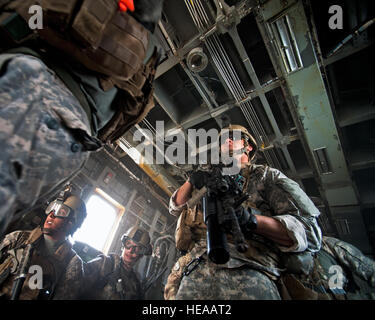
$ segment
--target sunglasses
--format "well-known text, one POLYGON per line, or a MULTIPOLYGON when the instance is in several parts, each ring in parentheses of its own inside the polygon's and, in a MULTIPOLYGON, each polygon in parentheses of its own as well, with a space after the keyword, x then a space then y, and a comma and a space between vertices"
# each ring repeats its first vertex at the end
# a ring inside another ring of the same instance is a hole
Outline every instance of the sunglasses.
POLYGON ((54 200, 54 201, 50 203, 47 207, 45 211, 45 214, 48 215, 52 212, 55 217, 64 218, 68 218, 73 210, 68 206, 64 204, 61 200, 54 200))
POLYGON ((124 244, 124 248, 128 250, 130 250, 131 253, 135 253, 141 255, 143 255, 145 253, 146 249, 144 246, 133 245, 131 241, 132 240, 126 240, 124 244))

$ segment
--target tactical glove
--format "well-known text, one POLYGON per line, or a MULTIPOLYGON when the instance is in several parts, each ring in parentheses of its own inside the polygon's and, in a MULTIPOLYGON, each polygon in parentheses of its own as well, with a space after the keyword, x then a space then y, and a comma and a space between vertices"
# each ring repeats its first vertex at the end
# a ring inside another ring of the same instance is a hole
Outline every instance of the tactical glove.
POLYGON ((241 206, 236 210, 236 214, 238 221, 238 222, 245 237, 245 238, 249 239, 250 238, 252 233, 256 230, 257 226, 257 221, 254 213, 257 211, 250 207, 246 209, 241 206))
POLYGON ((198 170, 192 173, 189 179, 189 182, 197 189, 201 189, 207 182, 208 174, 207 172, 198 170))

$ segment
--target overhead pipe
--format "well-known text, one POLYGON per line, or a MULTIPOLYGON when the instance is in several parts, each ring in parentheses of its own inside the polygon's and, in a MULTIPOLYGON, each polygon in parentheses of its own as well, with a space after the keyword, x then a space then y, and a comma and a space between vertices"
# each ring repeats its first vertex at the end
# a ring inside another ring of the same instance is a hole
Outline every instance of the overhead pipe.
MULTIPOLYGON (((217 35, 213 34, 205 39, 206 46, 209 51, 212 58, 222 76, 223 80, 227 82, 227 85, 236 102, 242 101, 247 95, 245 90, 236 72, 217 35)), ((267 135, 264 130, 254 109, 250 102, 240 103, 240 108, 245 118, 253 132, 258 136, 258 141, 263 136, 262 143, 266 140, 269 145, 269 140, 267 135)), ((192 18, 200 33, 204 33, 206 29, 211 27, 209 19, 205 12, 202 3, 198 0, 192 2, 188 0, 184 1, 192 18)), ((272 159, 273 157, 279 165, 277 157, 273 150, 268 151, 264 150, 265 158, 270 165, 275 166, 275 164, 272 159)))
POLYGON ((327 54, 327 58, 331 57, 333 55, 338 51, 348 42, 356 36, 358 36, 375 22, 375 18, 373 18, 365 23, 360 27, 353 32, 345 38, 332 50, 327 54))

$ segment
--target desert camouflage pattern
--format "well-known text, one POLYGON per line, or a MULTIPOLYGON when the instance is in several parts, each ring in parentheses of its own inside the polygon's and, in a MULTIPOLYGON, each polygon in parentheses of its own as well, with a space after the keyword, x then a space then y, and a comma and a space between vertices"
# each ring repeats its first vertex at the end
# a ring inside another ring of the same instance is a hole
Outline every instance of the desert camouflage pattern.
MULTIPOLYGON (((249 249, 243 254, 238 252, 231 243, 232 238, 228 237, 229 247, 231 258, 226 265, 218 266, 205 259, 187 276, 177 270, 181 261, 177 262, 168 279, 165 292, 165 299, 191 299, 204 292, 199 298, 204 299, 228 299, 236 297, 246 299, 281 299, 275 284, 282 272, 281 255, 285 252, 301 252, 306 251, 315 252, 320 249, 322 234, 316 220, 319 214, 319 210, 297 184, 277 170, 263 165, 247 165, 241 172, 245 179, 244 188, 250 195, 244 206, 250 206, 258 209, 260 214, 272 217, 280 221, 286 228, 293 243, 290 247, 285 247, 272 242, 262 236, 254 235, 253 239, 248 239, 249 249), (268 288, 265 294, 262 290, 257 290, 258 286, 262 288, 268 288), (214 295, 214 287, 219 284, 216 290, 214 295), (224 279, 221 283, 219 278, 224 279), (220 273, 220 277, 215 276, 220 273)), ((176 244, 178 249, 188 251, 192 256, 192 261, 196 256, 196 252, 205 250, 205 244, 206 230, 203 219, 203 215, 198 205, 191 209, 185 204, 180 206, 176 205, 174 200, 177 190, 171 197, 169 210, 172 215, 180 216, 177 224, 176 233, 176 244)))
MULTIPOLYGON (((70 242, 66 240, 52 254, 45 248, 43 235, 35 241, 35 248, 29 265, 38 265, 42 268, 43 276, 43 287, 41 290, 35 289, 30 289, 28 284, 32 274, 28 274, 22 288, 20 296, 20 300, 51 299, 56 300, 67 300, 76 299, 81 295, 83 286, 83 262, 72 249, 70 242)), ((19 263, 23 253, 23 247, 30 235, 31 231, 16 231, 6 235, 0 246, 1 254, 0 263, 0 289, 1 297, 5 299, 9 299, 11 295, 14 280, 19 271, 19 263)))
POLYGON ((0 77, 0 144, 2 148, 0 155, 0 233, 1 235, 15 212, 32 206, 38 198, 52 191, 60 183, 69 178, 81 168, 88 157, 88 149, 93 150, 100 147, 96 138, 90 137, 89 122, 78 101, 54 73, 40 60, 32 56, 19 54, 1 54, 0 59, 0 65, 3 71, 0 77))
POLYGON ((114 254, 110 254, 109 256, 101 255, 87 263, 85 267, 85 292, 82 297, 82 299, 98 300, 141 300, 145 298, 141 289, 141 284, 136 273, 132 270, 128 270, 123 266, 121 256, 114 254))

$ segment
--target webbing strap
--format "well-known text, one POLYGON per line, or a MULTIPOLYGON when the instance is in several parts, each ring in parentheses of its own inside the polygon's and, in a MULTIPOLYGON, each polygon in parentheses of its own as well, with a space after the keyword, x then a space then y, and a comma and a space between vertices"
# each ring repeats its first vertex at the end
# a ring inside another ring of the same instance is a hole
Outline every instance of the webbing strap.
POLYGON ((145 30, 144 29, 136 28, 134 24, 135 23, 130 23, 130 18, 126 16, 121 16, 118 12, 114 17, 113 22, 116 26, 132 35, 138 39, 142 42, 145 49, 146 51, 148 42, 147 39, 148 33, 143 31, 145 30))
POLYGON ((104 49, 105 51, 109 52, 119 60, 129 64, 129 66, 134 67, 138 65, 139 61, 139 59, 137 55, 130 50, 126 46, 122 46, 118 41, 114 41, 114 40, 108 37, 105 37, 100 44, 100 47, 104 49))

